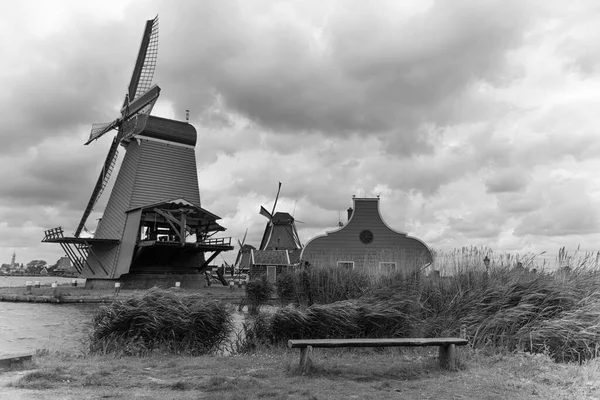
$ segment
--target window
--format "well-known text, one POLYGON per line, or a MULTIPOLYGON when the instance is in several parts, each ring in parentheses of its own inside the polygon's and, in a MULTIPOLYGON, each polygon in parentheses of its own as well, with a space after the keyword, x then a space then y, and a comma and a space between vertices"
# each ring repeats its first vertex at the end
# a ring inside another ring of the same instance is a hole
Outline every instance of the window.
POLYGON ((267 280, 270 282, 275 283, 276 281, 276 266, 267 266, 267 280))
POLYGON ((359 236, 359 240, 364 244, 369 244, 372 242, 373 242, 374 237, 373 233, 369 230, 364 230, 360 232, 359 236))
POLYGON ((379 269, 381 272, 388 273, 395 272, 396 270, 396 262, 380 262, 379 265, 379 269))
POLYGON ((354 269, 354 261, 337 261, 337 266, 341 268, 350 269, 354 269))

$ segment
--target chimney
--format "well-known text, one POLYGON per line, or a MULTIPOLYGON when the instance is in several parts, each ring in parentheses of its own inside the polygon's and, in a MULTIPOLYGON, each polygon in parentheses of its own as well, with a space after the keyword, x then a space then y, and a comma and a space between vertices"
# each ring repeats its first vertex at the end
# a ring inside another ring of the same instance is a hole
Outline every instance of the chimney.
POLYGON ((353 212, 353 208, 351 207, 347 209, 347 210, 348 222, 352 216, 353 212))

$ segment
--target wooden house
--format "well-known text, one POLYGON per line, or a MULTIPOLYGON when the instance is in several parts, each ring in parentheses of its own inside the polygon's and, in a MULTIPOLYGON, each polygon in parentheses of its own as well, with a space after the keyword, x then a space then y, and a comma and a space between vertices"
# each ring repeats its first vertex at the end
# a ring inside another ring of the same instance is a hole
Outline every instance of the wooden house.
POLYGON ((336 265, 345 268, 372 268, 382 271, 397 271, 401 270, 407 272, 417 271, 432 262, 432 253, 426 244, 420 240, 409 236, 405 233, 397 231, 388 226, 382 218, 379 211, 379 198, 359 198, 353 197, 353 208, 348 208, 348 221, 346 225, 309 240, 302 251, 301 260, 316 266, 336 265))
POLYGON ((251 280, 255 279, 263 275, 266 275, 268 280, 275 283, 278 275, 286 271, 289 267, 299 265, 301 249, 260 250, 252 249, 250 255, 250 265, 249 276, 251 280))

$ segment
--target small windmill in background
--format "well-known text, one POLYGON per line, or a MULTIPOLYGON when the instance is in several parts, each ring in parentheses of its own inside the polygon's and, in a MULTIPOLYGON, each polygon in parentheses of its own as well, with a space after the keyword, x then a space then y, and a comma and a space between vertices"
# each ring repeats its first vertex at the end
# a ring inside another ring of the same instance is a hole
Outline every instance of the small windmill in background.
POLYGON ((286 212, 276 212, 276 208, 281 188, 281 182, 279 182, 278 190, 271 213, 261 206, 259 213, 268 219, 260 245, 258 250, 254 249, 250 249, 250 269, 249 271, 250 279, 254 279, 264 274, 266 274, 268 280, 275 282, 277 274, 281 273, 285 268, 298 264, 302 246, 296 229, 294 217, 286 212))
POLYGON ((268 219, 259 249, 260 250, 297 250, 302 248, 295 224, 295 220, 293 216, 286 212, 275 212, 277 203, 281 188, 281 182, 279 182, 278 190, 272 210, 270 214, 262 205, 259 213, 268 219))

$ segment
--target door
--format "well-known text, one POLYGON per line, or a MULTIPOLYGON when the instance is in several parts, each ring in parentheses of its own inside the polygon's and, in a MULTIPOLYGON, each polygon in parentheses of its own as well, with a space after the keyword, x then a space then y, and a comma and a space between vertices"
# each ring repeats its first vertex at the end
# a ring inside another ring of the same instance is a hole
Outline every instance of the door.
POLYGON ((267 280, 272 283, 276 283, 276 266, 267 266, 267 280))

